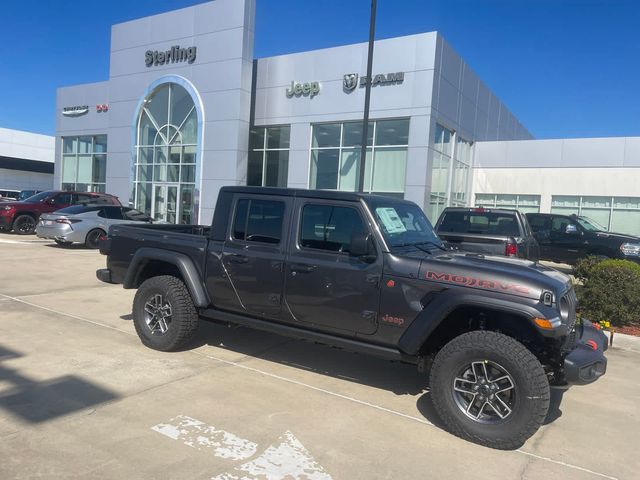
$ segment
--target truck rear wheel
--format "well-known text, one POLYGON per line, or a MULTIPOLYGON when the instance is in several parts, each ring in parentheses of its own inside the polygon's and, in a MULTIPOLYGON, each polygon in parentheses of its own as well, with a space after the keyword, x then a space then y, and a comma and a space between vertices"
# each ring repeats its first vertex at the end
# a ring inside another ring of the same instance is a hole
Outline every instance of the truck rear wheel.
POLYGON ((137 290, 133 304, 133 320, 136 331, 143 344, 153 349, 163 351, 172 351, 180 349, 192 339, 197 329, 198 323, 198 315, 188 290, 183 282, 175 277, 166 275, 151 278, 143 282, 137 290))
POLYGON ((549 407, 550 395, 549 383, 543 368, 537 358, 517 340, 499 333, 488 331, 473 331, 459 336, 452 340, 439 351, 432 366, 430 378, 430 389, 435 409, 451 433, 467 440, 496 449, 517 449, 540 428, 545 418, 549 407))

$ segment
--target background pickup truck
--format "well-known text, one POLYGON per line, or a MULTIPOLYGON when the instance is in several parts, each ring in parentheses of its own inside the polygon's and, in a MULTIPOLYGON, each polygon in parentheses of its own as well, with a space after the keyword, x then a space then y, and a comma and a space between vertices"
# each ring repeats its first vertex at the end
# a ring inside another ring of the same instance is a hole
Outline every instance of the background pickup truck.
POLYGON ((539 260, 540 256, 539 246, 524 214, 517 210, 505 209, 461 208, 450 207, 445 209, 438 219, 435 229, 438 236, 455 249, 489 255, 499 255, 522 258, 534 261, 539 260))
POLYGON ((574 215, 548 214, 530 213, 526 215, 541 249, 541 259, 561 263, 574 264, 580 259, 590 255, 605 258, 625 259, 640 263, 640 237, 615 233, 606 231, 605 228, 587 217, 574 215))
POLYGON ((430 375, 430 391, 435 407, 451 433, 494 448, 516 449, 539 428, 549 408, 550 384, 588 384, 599 378, 606 371, 606 337, 586 321, 576 327, 576 298, 569 278, 556 271, 525 260, 451 253, 445 249, 422 210, 412 202, 355 193, 225 186, 220 192, 211 227, 174 225, 112 225, 108 238, 99 241, 101 252, 107 255, 107 268, 96 271, 100 280, 138 289, 133 302, 133 323, 143 344, 162 351, 181 349, 194 335, 200 319, 246 326, 413 364, 430 375))

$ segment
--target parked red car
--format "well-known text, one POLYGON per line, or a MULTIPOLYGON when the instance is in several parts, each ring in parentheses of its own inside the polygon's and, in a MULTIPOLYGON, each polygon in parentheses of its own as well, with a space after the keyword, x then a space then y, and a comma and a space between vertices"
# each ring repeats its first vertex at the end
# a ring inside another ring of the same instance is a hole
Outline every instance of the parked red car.
POLYGON ((34 234, 38 220, 41 214, 53 212, 76 204, 98 204, 121 205, 117 197, 108 194, 88 192, 46 191, 35 195, 23 201, 9 202, 1 202, 0 207, 0 231, 13 231, 18 234, 34 234))

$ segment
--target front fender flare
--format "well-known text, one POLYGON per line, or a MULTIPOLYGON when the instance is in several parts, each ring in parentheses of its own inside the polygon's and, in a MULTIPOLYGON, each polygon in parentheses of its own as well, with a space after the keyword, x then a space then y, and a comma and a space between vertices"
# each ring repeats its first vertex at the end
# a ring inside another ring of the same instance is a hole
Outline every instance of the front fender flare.
MULTIPOLYGON (((410 355, 417 355, 422 347, 429 337, 445 318, 455 310, 462 307, 477 307, 516 314, 526 318, 531 322, 536 317, 544 317, 550 312, 541 312, 539 308, 522 303, 524 299, 514 299, 482 296, 474 293, 462 293, 458 290, 451 289, 437 294, 416 317, 400 338, 398 346, 401 351, 410 355)), ((558 335, 554 331, 554 336, 558 335)))
POLYGON ((128 289, 137 288, 140 273, 145 263, 150 260, 158 260, 176 266, 180 272, 194 303, 198 307, 207 307, 210 303, 208 295, 201 282, 199 274, 192 260, 186 255, 181 253, 155 248, 140 248, 135 253, 128 267, 123 283, 123 288, 128 289))

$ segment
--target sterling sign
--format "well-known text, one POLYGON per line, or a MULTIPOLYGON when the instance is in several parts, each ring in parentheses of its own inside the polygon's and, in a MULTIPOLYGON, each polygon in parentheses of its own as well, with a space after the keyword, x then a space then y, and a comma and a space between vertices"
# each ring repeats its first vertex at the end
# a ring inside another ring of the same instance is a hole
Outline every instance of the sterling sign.
MULTIPOLYGON (((404 72, 395 72, 397 73, 379 74, 373 76, 373 80, 371 82, 371 86, 374 87, 378 85, 393 85, 402 83, 404 79, 404 72)), ((364 87, 369 82, 366 76, 359 77, 357 73, 352 73, 343 75, 343 89, 347 92, 353 91, 357 86, 364 87)))
POLYGON ((177 45, 172 47, 166 51, 153 51, 149 50, 145 52, 145 63, 147 67, 155 66, 178 62, 183 62, 185 61, 191 64, 196 60, 197 47, 193 46, 186 48, 184 48, 177 45))

